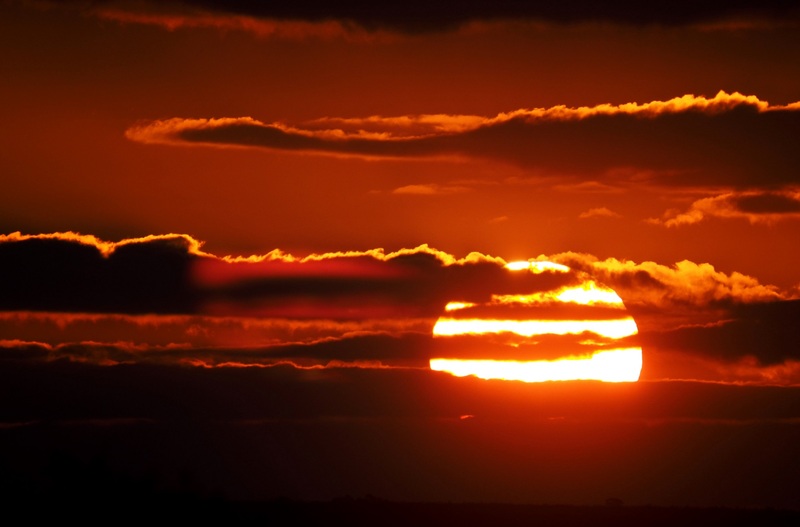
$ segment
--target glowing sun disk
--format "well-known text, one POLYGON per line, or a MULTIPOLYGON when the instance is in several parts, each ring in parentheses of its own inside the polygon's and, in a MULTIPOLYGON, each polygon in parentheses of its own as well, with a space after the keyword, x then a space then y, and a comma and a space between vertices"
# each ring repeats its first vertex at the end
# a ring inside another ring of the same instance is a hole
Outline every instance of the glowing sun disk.
POLYGON ((535 274, 539 274, 545 271, 570 272, 570 268, 564 265, 548 261, 540 260, 538 261, 516 261, 510 262, 505 265, 505 268, 514 271, 525 270, 529 270, 535 274))
POLYGON ((578 287, 566 288, 555 297, 560 301, 575 303, 584 305, 597 304, 608 304, 622 306, 623 302, 617 293, 610 289, 598 286, 594 281, 588 281, 578 287))
POLYGON ((436 323, 433 329, 434 336, 450 336, 471 334, 475 335, 505 333, 509 332, 525 337, 550 334, 556 335, 579 334, 586 332, 590 332, 613 339, 618 339, 637 334, 638 329, 632 317, 622 319, 602 320, 512 320, 440 318, 436 323))
POLYGON ((594 380, 608 382, 636 382, 639 378, 642 366, 642 348, 626 348, 598 352, 591 356, 579 357, 572 357, 551 361, 542 360, 536 361, 470 360, 434 358, 430 360, 430 368, 435 371, 446 372, 459 377, 474 376, 484 379, 514 380, 528 382, 562 381, 571 380, 594 380))

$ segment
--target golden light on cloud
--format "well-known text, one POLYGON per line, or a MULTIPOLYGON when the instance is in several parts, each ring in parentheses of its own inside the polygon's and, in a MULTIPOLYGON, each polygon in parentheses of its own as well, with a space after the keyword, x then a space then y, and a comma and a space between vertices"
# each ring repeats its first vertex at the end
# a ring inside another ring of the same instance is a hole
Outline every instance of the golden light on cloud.
MULTIPOLYGON (((481 304, 457 300, 449 303, 433 328, 433 335, 441 345, 441 356, 431 359, 430 369, 462 376, 532 382, 575 380, 596 380, 608 382, 633 382, 638 380, 642 366, 642 347, 630 346, 630 339, 637 335, 638 329, 634 320, 626 311, 621 298, 612 290, 600 284, 584 273, 575 273, 579 283, 530 293, 493 295, 489 301, 481 304), (465 357, 464 346, 474 350, 484 349, 494 356, 483 358, 465 357), (520 350, 530 356, 530 360, 519 360, 520 350), (506 348, 514 360, 502 356, 506 348), (620 339, 627 339, 625 346, 620 346, 620 339)), ((534 274, 572 272, 567 266, 540 261, 510 263, 505 266, 511 272, 530 272, 534 274)))

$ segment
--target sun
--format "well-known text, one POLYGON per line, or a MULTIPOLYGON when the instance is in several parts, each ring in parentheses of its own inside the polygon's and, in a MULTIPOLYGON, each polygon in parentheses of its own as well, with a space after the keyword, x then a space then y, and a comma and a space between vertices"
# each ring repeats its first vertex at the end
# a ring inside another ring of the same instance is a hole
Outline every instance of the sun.
POLYGON ((577 380, 592 380, 608 382, 636 382, 642 370, 642 349, 637 343, 638 328, 617 294, 588 275, 554 262, 535 260, 528 262, 511 262, 505 267, 509 273, 526 273, 522 282, 529 289, 525 292, 501 292, 481 302, 459 299, 448 303, 433 329, 438 355, 430 360, 430 369, 460 376, 533 382, 577 380))

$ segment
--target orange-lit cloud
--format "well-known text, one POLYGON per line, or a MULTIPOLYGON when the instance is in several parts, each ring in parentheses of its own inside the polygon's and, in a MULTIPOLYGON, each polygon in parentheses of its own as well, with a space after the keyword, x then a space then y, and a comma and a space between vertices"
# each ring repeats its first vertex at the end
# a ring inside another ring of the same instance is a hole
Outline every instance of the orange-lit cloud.
POLYGON ((756 278, 736 272, 728 274, 717 270, 710 263, 697 263, 685 260, 670 266, 653 262, 636 262, 611 258, 601 260, 591 255, 575 253, 561 253, 544 257, 590 273, 619 293, 628 307, 637 306, 677 307, 684 306, 706 307, 720 304, 780 301, 795 298, 795 294, 772 285, 760 283, 756 278))
POLYGON ((466 192, 470 190, 467 186, 450 185, 428 184, 415 184, 396 188, 392 192, 393 194, 408 195, 433 196, 434 195, 452 194, 466 192))
POLYGON ((130 245, 153 243, 171 244, 179 248, 185 248, 189 254, 200 255, 208 255, 200 250, 203 243, 187 234, 176 234, 150 235, 142 237, 124 239, 118 242, 113 242, 102 240, 93 235, 86 235, 74 232, 65 232, 34 234, 23 234, 19 231, 7 234, 0 234, 0 244, 12 242, 22 242, 30 240, 72 242, 87 246, 93 247, 106 257, 110 256, 118 248, 130 245))
POLYGON ((606 207, 599 207, 597 208, 593 208, 581 213, 578 217, 580 219, 599 218, 597 217, 606 218, 621 218, 622 216, 606 207))
MULTIPOLYGON (((589 255, 566 253, 546 257, 584 270, 612 287, 621 296, 636 319, 643 348, 653 355, 681 353, 703 358, 706 364, 716 364, 710 371, 727 372, 719 378, 743 380, 745 369, 734 370, 734 364, 745 364, 751 366, 748 379, 767 379, 773 372, 777 380, 780 372, 795 371, 789 366, 779 366, 796 360, 795 348, 800 340, 800 332, 794 323, 800 307, 797 291, 787 290, 761 283, 755 278, 735 272, 728 274, 716 270, 712 265, 683 261, 670 266, 649 262, 638 263, 613 259, 601 260, 589 255)), ((794 382, 788 373, 775 382, 783 384, 794 382)), ((656 372, 663 370, 664 375, 673 368, 651 365, 656 372)))
POLYGON ((697 200, 686 211, 674 210, 667 211, 662 219, 651 219, 650 222, 668 227, 675 227, 694 224, 710 218, 737 219, 745 219, 752 224, 773 224, 779 221, 800 219, 800 191, 794 190, 784 190, 780 191, 766 191, 732 192, 697 200))
POLYGON ((604 349, 633 345, 629 331, 602 337, 609 320, 634 323, 621 309, 620 296, 636 321, 646 354, 685 352, 723 366, 751 357, 762 368, 774 368, 790 359, 800 339, 795 330, 797 291, 784 290, 740 273, 723 273, 709 264, 682 261, 673 265, 598 258, 588 254, 562 253, 528 261, 512 262, 475 252, 461 258, 426 246, 389 252, 379 250, 325 253, 297 256, 277 250, 258 255, 221 257, 201 251, 202 242, 184 235, 153 236, 112 242, 72 233, 28 236, 17 233, 3 236, 0 246, 3 294, 0 298, 0 338, 17 350, 38 342, 49 347, 44 354, 72 354, 83 361, 200 360, 207 364, 235 363, 271 364, 281 359, 303 364, 325 364, 331 361, 376 361, 386 365, 421 365, 433 356, 448 357, 448 346, 461 349, 463 357, 481 359, 481 349, 490 356, 515 361, 548 348, 545 358, 583 354, 589 345, 604 349), (449 324, 461 327, 448 345, 430 340, 438 317, 440 334, 449 324), (616 294, 591 285, 582 272, 613 288, 616 294), (532 319, 526 311, 534 307, 539 314, 532 319), (462 335, 477 333, 477 342, 462 335), (531 269, 522 274, 512 269, 531 269))
POLYGON ((428 157, 492 159, 549 172, 578 175, 605 189, 603 178, 619 183, 625 179, 619 167, 628 167, 629 181, 637 184, 742 187, 752 185, 796 185, 800 161, 791 138, 800 117, 797 105, 772 105, 753 96, 720 91, 715 97, 688 95, 663 101, 572 108, 564 106, 516 110, 491 117, 434 115, 348 119, 327 118, 296 125, 262 122, 250 117, 209 119, 168 119, 137 124, 126 131, 127 138, 138 142, 246 148, 252 147, 291 152, 305 152, 373 158, 423 158, 428 157), (754 160, 770 160, 766 174, 761 162, 754 164, 754 160))

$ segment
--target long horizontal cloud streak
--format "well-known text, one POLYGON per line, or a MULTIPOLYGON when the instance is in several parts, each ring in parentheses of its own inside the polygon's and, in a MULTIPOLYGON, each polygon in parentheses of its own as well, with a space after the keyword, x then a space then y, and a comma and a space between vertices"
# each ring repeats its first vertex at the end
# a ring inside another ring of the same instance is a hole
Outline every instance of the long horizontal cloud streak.
POLYGON ((653 170, 652 184, 693 186, 712 185, 744 188, 754 186, 777 187, 800 184, 800 153, 792 139, 800 134, 800 105, 772 106, 752 96, 720 92, 713 98, 687 96, 644 104, 608 105, 586 108, 555 107, 548 109, 521 110, 479 120, 474 116, 420 116, 404 118, 370 118, 362 120, 328 120, 341 128, 319 129, 324 120, 304 128, 279 123, 267 124, 250 118, 198 119, 173 119, 140 124, 125 132, 131 140, 147 143, 190 144, 263 148, 281 151, 384 158, 457 157, 492 159, 540 169, 546 173, 590 174, 594 180, 618 166, 653 170))
POLYGON ((467 381, 419 370, 387 370, 379 375, 355 367, 314 377, 287 365, 273 368, 225 368, 216 370, 153 365, 125 365, 115 368, 101 368, 86 364, 54 362, 46 365, 16 364, 0 369, 1 421, 21 421, 50 417, 62 412, 60 418, 146 417, 158 419, 172 417, 214 419, 237 415, 241 418, 316 418, 344 416, 381 418, 410 416, 455 418, 468 412, 482 419, 501 420, 509 413, 520 411, 535 419, 545 419, 559 416, 568 419, 595 419, 616 416, 620 419, 778 419, 797 418, 799 388, 721 386, 707 384, 662 382, 634 383, 626 386, 591 384, 581 386, 552 383, 519 386, 515 383, 467 381), (87 387, 86 391, 74 390, 76 381, 87 387), (49 395, 42 394, 41 385, 50 386, 49 395), (52 405, 54 399, 70 404, 52 405), (682 393, 682 397, 670 397, 670 393, 682 393))
POLYGON ((800 340, 800 327, 796 322, 800 317, 800 300, 793 301, 743 305, 733 307, 728 314, 732 317, 715 324, 687 326, 642 336, 646 343, 651 342, 661 349, 692 354, 700 354, 728 360, 749 356, 757 356, 764 364, 774 364, 782 362, 789 358, 800 362, 800 355, 797 351, 797 344, 800 340))
POLYGON ((427 368, 431 352, 432 343, 429 334, 409 333, 396 336, 385 334, 369 334, 333 337, 302 343, 281 343, 270 346, 250 347, 202 347, 183 345, 145 345, 129 342, 76 342, 53 345, 34 341, 10 340, 0 340, 0 363, 44 363, 62 360, 107 366, 125 364, 146 364, 248 367, 291 365, 298 367, 373 367, 427 368))
POLYGON ((285 3, 251 1, 175 0, 168 2, 129 2, 120 0, 105 2, 96 5, 80 0, 72 0, 71 4, 81 6, 102 17, 132 22, 160 24, 172 27, 205 25, 220 27, 231 27, 213 18, 253 20, 248 24, 238 22, 242 29, 258 30, 257 21, 271 21, 306 22, 318 24, 337 22, 346 27, 357 27, 370 32, 385 30, 412 34, 455 29, 472 22, 519 20, 565 24, 600 22, 630 25, 666 25, 671 26, 720 22, 730 20, 770 20, 777 21, 796 20, 798 13, 796 6, 779 0, 757 2, 744 0, 738 1, 705 0, 677 6, 672 2, 659 0, 643 5, 620 0, 599 3, 588 0, 573 0, 566 2, 507 2, 473 1, 454 6, 417 0, 386 3, 366 3, 354 0, 331 3, 318 0, 308 0, 285 3))
POLYGON ((514 274, 503 268, 504 261, 488 256, 473 254, 460 260, 448 254, 423 246, 388 254, 376 251, 314 255, 301 259, 279 253, 247 258, 221 258, 201 252, 192 237, 175 235, 108 244, 93 238, 68 233, 63 235, 26 236, 14 234, 0 238, 0 272, 2 287, 0 310, 126 313, 162 313, 193 314, 210 310, 217 314, 267 314, 278 318, 286 309, 295 318, 315 318, 317 309, 332 308, 323 318, 369 318, 372 309, 382 317, 437 316, 446 303, 454 298, 479 301, 495 294, 547 290, 577 282, 579 278, 569 273, 514 274))
MULTIPOLYGON (((72 233, 31 236, 14 233, 0 239, 0 337, 3 359, 22 362, 64 360, 102 364, 141 363, 268 366, 285 362, 301 366, 336 364, 418 367, 433 355, 446 355, 460 345, 460 355, 524 358, 529 351, 524 345, 511 351, 502 335, 483 340, 480 347, 454 338, 445 349, 431 337, 433 325, 448 302, 486 303, 493 295, 545 293, 582 283, 587 274, 616 290, 637 322, 645 355, 645 378, 678 378, 794 384, 800 382, 797 328, 798 292, 785 291, 739 273, 723 274, 712 266, 685 261, 670 266, 649 262, 637 263, 568 252, 539 258, 567 264, 574 272, 519 273, 507 270, 503 259, 475 253, 461 259, 425 246, 388 253, 381 250, 321 254, 298 257, 277 251, 248 257, 220 257, 201 251, 202 243, 186 235, 154 236, 114 243, 72 233), (658 370, 659 357, 680 356, 693 357, 704 373, 675 369, 662 360, 661 375, 658 370), (655 357, 654 369, 647 369, 648 356, 655 357)), ((593 319, 609 310, 544 306, 542 312, 555 320, 593 319)), ((580 347, 586 336, 542 336, 541 340, 559 356, 559 350, 580 347)), ((509 318, 517 318, 513 307, 501 307, 509 318)))

